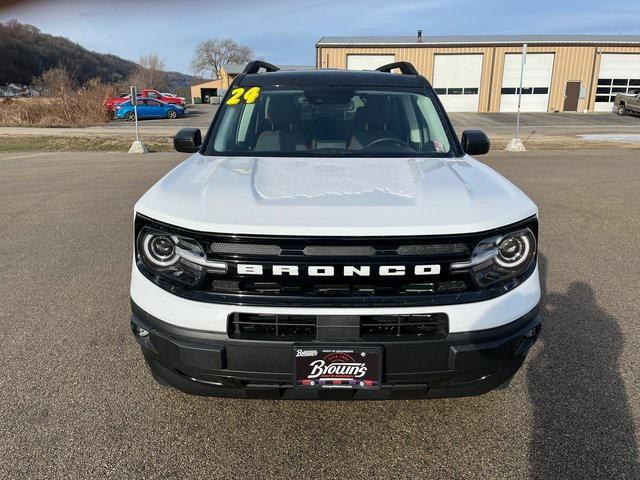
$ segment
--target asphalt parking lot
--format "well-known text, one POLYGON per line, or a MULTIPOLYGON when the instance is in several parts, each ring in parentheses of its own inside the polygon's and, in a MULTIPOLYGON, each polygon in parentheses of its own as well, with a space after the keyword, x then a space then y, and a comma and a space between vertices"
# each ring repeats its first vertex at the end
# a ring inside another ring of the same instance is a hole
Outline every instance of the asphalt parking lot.
MULTIPOLYGON (((637 131, 640 127, 640 116, 629 115, 621 116, 609 112, 585 113, 531 113, 527 112, 521 114, 521 130, 523 135, 571 135, 589 133, 629 133, 637 131)), ((450 112, 448 114, 456 130, 460 133, 465 129, 480 129, 491 135, 513 135, 516 121, 516 113, 472 113, 450 112)), ((188 127, 198 127, 206 131, 218 106, 201 104, 189 106, 184 117, 172 120, 166 119, 149 119, 140 122, 142 129, 151 132, 161 129, 172 129, 176 132, 179 128, 188 127)), ((116 119, 111 122, 106 127, 114 130, 131 129, 131 123, 116 119)))
POLYGON ((638 236, 640 232, 640 151, 568 151, 513 154, 497 152, 482 158, 525 190, 540 205, 544 329, 540 340, 510 388, 474 398, 368 403, 248 401, 192 397, 158 386, 149 375, 129 329, 128 283, 131 265, 131 223, 133 202, 154 182, 186 156, 174 153, 137 156, 104 153, 0 154, 0 300, 0 392, 0 478, 486 478, 541 479, 640 478, 637 447, 640 440, 640 361, 638 236))

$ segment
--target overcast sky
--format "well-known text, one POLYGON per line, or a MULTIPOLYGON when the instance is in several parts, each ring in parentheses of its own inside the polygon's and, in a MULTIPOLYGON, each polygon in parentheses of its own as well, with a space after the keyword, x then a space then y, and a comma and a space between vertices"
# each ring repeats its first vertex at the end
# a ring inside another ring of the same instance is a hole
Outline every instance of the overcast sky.
POLYGON ((189 64, 197 43, 211 37, 230 37, 253 48, 257 56, 274 63, 289 64, 314 64, 315 42, 325 35, 414 35, 418 26, 427 35, 537 33, 578 34, 640 34, 640 11, 637 0, 546 0, 540 1, 450 0, 278 0, 209 1, 193 0, 178 1, 160 0, 147 1, 99 0, 73 1, 69 0, 16 2, 11 6, 0 0, 0 20, 14 19, 35 25, 44 32, 67 37, 89 49, 110 53, 133 60, 144 54, 156 52, 165 60, 168 69, 190 73, 189 64))

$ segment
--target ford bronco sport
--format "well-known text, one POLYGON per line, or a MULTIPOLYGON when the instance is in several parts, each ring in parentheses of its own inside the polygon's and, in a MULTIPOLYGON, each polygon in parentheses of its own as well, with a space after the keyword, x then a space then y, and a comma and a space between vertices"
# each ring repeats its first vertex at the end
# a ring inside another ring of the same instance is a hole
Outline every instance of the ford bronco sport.
POLYGON ((537 261, 538 218, 535 204, 506 179, 469 155, 487 153, 490 141, 481 131, 465 131, 459 142, 433 88, 409 63, 399 62, 371 71, 320 70, 308 72, 281 71, 266 62, 254 61, 232 83, 203 140, 198 129, 182 129, 174 138, 175 149, 193 154, 153 186, 135 205, 134 252, 131 286, 132 330, 153 376, 159 382, 193 394, 256 398, 309 399, 385 399, 477 395, 507 384, 518 370, 541 331, 537 312, 540 295, 537 261))

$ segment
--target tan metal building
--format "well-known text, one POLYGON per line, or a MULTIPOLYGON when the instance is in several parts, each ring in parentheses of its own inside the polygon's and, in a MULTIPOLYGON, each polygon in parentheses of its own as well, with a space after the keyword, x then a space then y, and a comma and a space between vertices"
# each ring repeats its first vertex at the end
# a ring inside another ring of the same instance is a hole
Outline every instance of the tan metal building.
POLYGON ((221 96, 229 87, 235 77, 236 76, 243 71, 246 64, 237 64, 233 63, 223 65, 220 69, 220 77, 209 81, 197 84, 191 86, 191 97, 192 103, 209 103, 211 98, 221 96))
POLYGON ((523 79, 521 110, 526 111, 611 111, 616 93, 640 93, 640 35, 503 35, 481 36, 422 36, 419 31, 417 36, 322 37, 316 44, 316 68, 371 69, 395 61, 409 61, 430 81, 448 111, 476 111, 483 112, 516 111, 518 97, 523 44, 528 44, 523 79))
MULTIPOLYGON (((203 83, 196 84, 191 86, 191 99, 192 103, 210 103, 211 98, 219 97, 223 95, 238 74, 242 73, 248 63, 230 63, 222 66, 220 70, 220 77, 203 83)), ((312 70, 316 67, 309 65, 279 65, 280 70, 291 71, 297 71, 312 70)))

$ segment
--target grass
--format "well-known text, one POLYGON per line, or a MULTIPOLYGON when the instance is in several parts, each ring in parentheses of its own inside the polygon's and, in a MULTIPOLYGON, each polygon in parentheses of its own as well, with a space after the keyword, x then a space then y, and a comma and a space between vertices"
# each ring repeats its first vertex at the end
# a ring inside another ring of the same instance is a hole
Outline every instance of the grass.
MULTIPOLYGON (((74 151, 117 152, 127 152, 131 146, 133 138, 128 136, 66 135, 21 135, 17 136, 7 135, 0 135, 0 152, 4 153, 23 152, 51 152, 74 151)), ((173 151, 173 145, 171 136, 160 136, 150 137, 144 136, 143 141, 149 150, 153 152, 173 151)))
MULTIPOLYGON (((65 134, 63 135, 0 135, 0 153, 27 152, 93 151, 98 152, 127 152, 133 141, 133 135, 117 135, 109 136, 84 134, 80 135, 65 134)), ((523 139, 525 146, 528 150, 563 150, 596 149, 601 150, 624 149, 640 150, 640 143, 589 141, 574 137, 548 136, 536 136, 528 139, 523 139)), ((151 136, 145 135, 142 140, 151 152, 162 152, 173 151, 172 136, 151 136)), ((511 137, 492 137, 492 150, 503 150, 511 137)))

